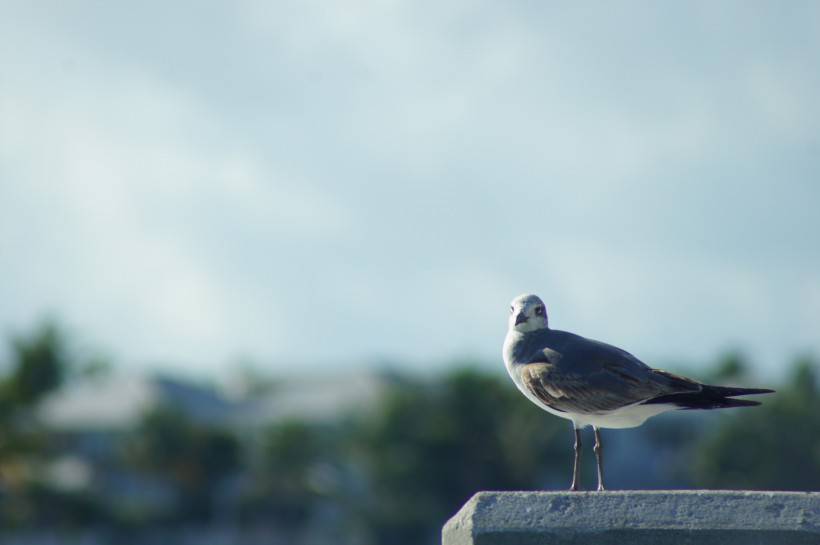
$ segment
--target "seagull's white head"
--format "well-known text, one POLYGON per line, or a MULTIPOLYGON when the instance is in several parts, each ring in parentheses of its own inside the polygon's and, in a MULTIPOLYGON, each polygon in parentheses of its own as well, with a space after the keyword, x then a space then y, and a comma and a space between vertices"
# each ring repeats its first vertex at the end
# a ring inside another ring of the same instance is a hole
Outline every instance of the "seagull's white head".
POLYGON ((511 303, 508 324, 509 330, 513 330, 524 333, 548 328, 548 319, 545 305, 539 297, 533 294, 522 294, 514 299, 511 303))

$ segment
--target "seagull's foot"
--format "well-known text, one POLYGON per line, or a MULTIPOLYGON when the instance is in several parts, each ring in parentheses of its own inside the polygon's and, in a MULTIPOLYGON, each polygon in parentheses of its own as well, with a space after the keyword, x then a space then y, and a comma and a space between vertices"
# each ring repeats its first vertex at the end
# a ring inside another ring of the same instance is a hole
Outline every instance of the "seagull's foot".
POLYGON ((574 482, 570 485, 569 491, 578 491, 578 487, 576 483, 574 482))
POLYGON ((599 484, 597 488, 597 491, 604 491, 606 490, 603 484, 599 484))

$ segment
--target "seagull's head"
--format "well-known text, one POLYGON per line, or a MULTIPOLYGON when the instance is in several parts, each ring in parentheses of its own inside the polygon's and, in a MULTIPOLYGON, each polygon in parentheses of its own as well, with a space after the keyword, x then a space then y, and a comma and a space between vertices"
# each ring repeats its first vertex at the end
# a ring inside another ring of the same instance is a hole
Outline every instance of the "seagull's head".
POLYGON ((539 297, 533 294, 524 294, 515 298, 511 303, 508 324, 509 330, 513 330, 524 333, 548 328, 548 319, 545 305, 539 297))

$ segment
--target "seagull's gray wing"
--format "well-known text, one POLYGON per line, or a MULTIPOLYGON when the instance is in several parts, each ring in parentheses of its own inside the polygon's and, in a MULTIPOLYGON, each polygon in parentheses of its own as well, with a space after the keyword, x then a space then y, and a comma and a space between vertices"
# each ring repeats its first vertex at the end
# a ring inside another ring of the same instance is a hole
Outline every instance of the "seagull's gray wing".
POLYGON ((522 382, 527 389, 547 406, 560 411, 584 414, 601 414, 663 395, 676 393, 700 391, 701 385, 691 380, 663 371, 652 369, 630 354, 613 346, 573 335, 572 337, 535 353, 530 362, 523 365, 520 370, 522 382))

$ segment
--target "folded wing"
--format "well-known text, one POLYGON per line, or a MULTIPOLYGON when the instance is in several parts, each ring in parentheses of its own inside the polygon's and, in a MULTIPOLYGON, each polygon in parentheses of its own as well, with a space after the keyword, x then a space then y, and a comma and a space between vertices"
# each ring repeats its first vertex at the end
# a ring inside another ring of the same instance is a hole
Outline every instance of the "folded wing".
POLYGON ((689 379, 663 371, 652 369, 630 354, 615 347, 586 339, 581 339, 560 352, 546 350, 538 355, 521 369, 522 382, 529 391, 547 406, 560 411, 581 414, 604 414, 631 405, 648 401, 659 396, 698 392, 703 388, 700 384, 689 379))

